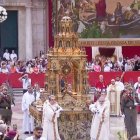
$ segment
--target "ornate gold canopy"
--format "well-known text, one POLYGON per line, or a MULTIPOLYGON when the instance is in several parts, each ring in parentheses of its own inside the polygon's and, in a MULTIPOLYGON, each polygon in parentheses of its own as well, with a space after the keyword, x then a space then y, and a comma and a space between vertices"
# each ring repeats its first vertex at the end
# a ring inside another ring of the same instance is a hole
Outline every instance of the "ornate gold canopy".
MULTIPOLYGON (((60 106, 64 109, 61 115, 60 116, 58 123, 59 131, 60 135, 63 140, 89 140, 90 138, 89 132, 91 120, 91 114, 88 109, 86 105, 86 101, 89 97, 87 85, 87 81, 86 60, 86 54, 84 49, 79 45, 78 40, 78 35, 72 31, 73 26, 72 21, 70 17, 64 16, 60 22, 60 31, 55 37, 55 42, 54 47, 49 49, 48 54, 48 68, 46 74, 46 89, 47 95, 50 94, 54 94, 56 97, 60 106)), ((42 113, 42 111, 36 109, 38 108, 31 106, 30 108, 30 112, 32 116, 36 119, 38 123, 41 123, 42 113)))
POLYGON ((85 95, 87 91, 87 74, 85 64, 86 66, 86 55, 85 50, 84 48, 79 46, 78 35, 74 32, 73 31, 73 23, 70 17, 66 16, 65 15, 60 22, 60 31, 55 37, 54 47, 49 49, 48 54, 48 70, 46 75, 47 77, 46 85, 48 88, 48 92, 51 94, 55 94, 58 98, 58 100, 61 100, 61 104, 65 95, 69 95, 75 99, 79 98, 80 100, 82 97, 82 95, 85 95), (63 91, 62 92, 61 82, 62 78, 65 86, 63 91))

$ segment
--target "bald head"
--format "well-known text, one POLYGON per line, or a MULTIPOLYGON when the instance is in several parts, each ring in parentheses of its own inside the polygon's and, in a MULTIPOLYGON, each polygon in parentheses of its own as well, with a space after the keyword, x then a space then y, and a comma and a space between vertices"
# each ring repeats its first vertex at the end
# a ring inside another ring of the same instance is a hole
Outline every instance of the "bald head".
POLYGON ((103 81, 103 75, 99 75, 99 80, 102 81, 103 81))
POLYGON ((111 84, 114 85, 115 83, 115 79, 111 79, 111 84))

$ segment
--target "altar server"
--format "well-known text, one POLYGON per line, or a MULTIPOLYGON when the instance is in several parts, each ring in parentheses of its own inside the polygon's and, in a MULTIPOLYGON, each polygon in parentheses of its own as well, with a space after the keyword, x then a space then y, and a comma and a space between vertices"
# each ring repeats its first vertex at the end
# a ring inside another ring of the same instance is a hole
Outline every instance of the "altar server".
POLYGON ((33 117, 30 115, 29 111, 29 107, 34 100, 35 102, 35 98, 33 93, 33 89, 31 85, 28 86, 28 91, 24 94, 22 100, 22 104, 23 118, 23 132, 26 134, 33 133, 33 129, 34 121, 33 117))
POLYGON ((44 102, 43 109, 43 119, 42 117, 43 123, 42 121, 43 127, 43 132, 42 136, 46 138, 46 140, 61 140, 59 135, 58 130, 57 118, 59 117, 60 113, 63 109, 59 106, 55 99, 55 97, 56 96, 53 95, 49 96, 49 100, 47 100, 44 102))
POLYGON ((90 134, 91 140, 109 140, 109 132, 110 134, 109 125, 110 109, 110 103, 108 99, 107 97, 106 99, 106 91, 102 91, 100 96, 98 100, 93 104, 90 105, 89 108, 95 115, 93 116, 91 128, 90 134))

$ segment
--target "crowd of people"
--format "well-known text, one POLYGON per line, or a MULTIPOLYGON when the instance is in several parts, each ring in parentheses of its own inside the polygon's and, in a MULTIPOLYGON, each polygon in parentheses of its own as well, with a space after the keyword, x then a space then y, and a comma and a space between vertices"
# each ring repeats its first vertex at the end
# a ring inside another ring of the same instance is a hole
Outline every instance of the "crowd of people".
MULTIPOLYGON (((4 52, 3 57, 3 59, 1 59, 0 64, 0 73, 30 73, 28 74, 34 73, 38 74, 39 73, 45 73, 47 69, 47 59, 44 54, 43 52, 40 56, 41 57, 36 57, 33 59, 27 61, 21 60, 19 60, 16 53, 15 53, 13 49, 11 55, 6 48, 5 54, 4 52)), ((140 57, 137 55, 134 56, 134 57, 130 59, 128 58, 123 58, 121 57, 117 59, 119 60, 113 58, 113 59, 107 57, 101 56, 99 56, 94 59, 90 62, 87 62, 86 67, 86 68, 88 71, 101 72, 101 71, 105 72, 109 72, 126 71, 139 71, 140 69, 140 57)))
MULTIPOLYGON (((17 124, 13 124, 13 126, 11 126, 12 114, 13 114, 12 110, 12 106, 15 105, 13 91, 11 91, 10 86, 9 87, 8 83, 3 83, 0 87, 0 140, 19 140, 19 134, 17 128, 17 124)), ((29 134, 30 133, 36 135, 34 136, 29 138, 29 140, 31 139, 32 140, 41 138, 41 139, 39 140, 46 140, 40 137, 42 136, 41 135, 43 130, 42 127, 37 126, 37 127, 34 128, 34 119, 30 116, 29 109, 29 105, 31 105, 31 103, 39 99, 43 98, 45 97, 41 97, 40 88, 38 84, 36 82, 32 87, 31 84, 31 80, 30 82, 26 82, 28 83, 26 91, 25 92, 25 88, 23 91, 22 104, 23 118, 23 130, 25 134, 29 134)), ((26 83, 25 80, 29 81, 28 80, 28 74, 26 74, 19 78, 23 83, 24 84, 26 83)))
POLYGON ((12 108, 11 110, 12 105, 16 105, 14 103, 14 98, 12 94, 10 93, 11 91, 10 92, 10 87, 7 83, 3 83, 0 87, 0 140, 18 140, 19 135, 17 131, 17 125, 15 124, 13 124, 12 128, 10 128, 12 116, 12 108))
MULTIPOLYGON (((42 124, 42 128, 39 129, 43 132, 41 132, 40 139, 38 140, 50 140, 55 139, 60 140, 60 137, 58 131, 57 122, 57 118, 58 118, 60 113, 63 109, 59 106, 54 95, 51 95, 44 101, 43 106, 42 124)), ((29 111, 29 106, 35 102, 36 101, 42 101, 41 98, 41 94, 39 89, 35 84, 34 88, 30 85, 28 85, 27 90, 26 94, 25 92, 22 98, 22 102, 23 120, 23 130, 24 134, 33 134, 35 120, 34 119, 30 114, 29 111)), ((32 140, 32 137, 30 137, 25 140, 32 140)))
POLYGON ((121 57, 117 59, 119 60, 108 58, 103 56, 99 56, 92 60, 94 61, 91 62, 87 62, 86 69, 89 71, 102 72, 100 71, 105 72, 109 72, 113 71, 111 72, 124 71, 140 71, 140 57, 136 55, 134 57, 130 59, 128 58, 123 58, 121 57))
MULTIPOLYGON (((0 140, 20 140, 19 135, 17 128, 17 124, 16 126, 15 123, 11 129, 9 129, 9 126, 2 121, 4 120, 0 120, 0 140)), ((34 128, 33 135, 25 139, 28 140, 46 140, 46 139, 42 137, 43 129, 42 127, 38 126, 37 126, 34 128)))
MULTIPOLYGON (((100 75, 95 87, 96 89, 94 93, 94 99, 86 102, 87 106, 94 114, 91 125, 90 135, 91 139, 105 140, 109 140, 110 132, 110 127, 109 123, 110 119, 110 115, 113 116, 124 116, 124 122, 127 133, 128 140, 133 140, 140 139, 136 137, 137 133, 137 110, 139 114, 139 107, 136 106, 140 103, 140 76, 137 81, 133 86, 129 83, 123 83, 118 75, 115 79, 111 79, 111 84, 107 85, 103 75, 100 75), (106 135, 106 137, 103 136, 106 135)), ((54 95, 50 95, 47 99, 42 98, 39 86, 37 83, 33 86, 31 84, 31 80, 28 76, 28 74, 24 74, 24 75, 18 79, 25 84, 25 80, 27 83, 27 89, 23 89, 22 105, 23 119, 23 130, 24 134, 29 134, 33 135, 29 137, 25 140, 33 140, 35 139, 44 140, 48 138, 47 140, 52 140, 52 137, 56 138, 60 140, 60 138, 57 123, 57 119, 59 116, 61 111, 63 111, 62 107, 58 105, 58 104, 54 95), (29 112, 29 106, 38 100, 44 101, 43 106, 42 127, 38 126, 34 128, 35 121, 29 112)), ((12 114, 11 106, 13 103, 13 98, 10 93, 8 95, 9 90, 7 84, 3 83, 1 87, 0 98, 0 116, 2 120, 0 122, 0 140, 19 140, 19 134, 17 130, 17 126, 13 124, 13 128, 10 127, 12 114)))
MULTIPOLYGON (((7 49, 1 62, 1 72, 4 73, 15 72, 20 73, 24 73, 18 80, 22 82, 23 86, 23 94, 22 98, 21 107, 23 114, 23 134, 29 134, 33 135, 25 139, 28 140, 50 140, 54 139, 61 140, 58 129, 57 123, 57 119, 60 115, 61 111, 64 109, 58 104, 54 95, 50 95, 46 100, 40 92, 40 86, 36 83, 32 86, 32 80, 29 78, 27 73, 37 73, 46 71, 47 60, 43 54, 40 58, 36 57, 35 59, 25 62, 17 60, 17 54, 16 56, 13 50, 11 56, 10 54, 8 58, 8 51, 7 49), (34 128, 35 120, 30 114, 29 110, 29 106, 35 102, 39 100, 43 102, 43 106, 42 127, 38 126, 34 128), (13 64, 13 69, 11 69, 11 64, 13 64)), ((137 112, 140 113, 140 107, 138 106, 140 103, 140 77, 138 77, 137 82, 133 85, 130 83, 124 83, 121 81, 121 77, 117 76, 115 79, 111 79, 109 86, 107 84, 103 76, 104 75, 99 75, 99 81, 95 85, 94 98, 86 102, 88 109, 93 112, 94 116, 92 120, 90 134, 91 140, 109 140, 110 134, 110 116, 114 116, 118 117, 123 116, 124 118, 124 124, 127 132, 127 136, 128 140, 139 140, 140 138, 137 137, 137 112)), ((14 97, 12 94, 10 86, 8 83, 3 83, 0 87, 0 140, 19 140, 19 134, 17 130, 17 125, 9 126, 11 125, 12 111, 11 106, 16 104, 14 102, 14 97)), ((125 59, 119 58, 119 60, 114 62, 109 58, 106 59, 99 57, 92 62, 87 64, 87 70, 92 71, 100 72, 102 70, 106 72, 113 71, 125 71, 140 70, 140 56, 136 56, 131 59, 125 59)), ((64 83, 61 83, 61 87, 65 86, 64 83)))
MULTIPOLYGON (((102 125, 106 125, 101 127, 105 128, 106 129, 102 129, 103 133, 101 136, 102 137, 104 133, 108 134, 107 130, 109 130, 109 116, 123 116, 124 118, 124 122, 127 133, 127 136, 128 140, 131 140, 132 137, 136 135, 137 135, 137 113, 140 113, 140 106, 139 108, 140 100, 140 77, 138 77, 137 81, 133 86, 132 83, 123 83, 118 75, 115 79, 111 79, 111 81, 109 85, 107 85, 103 76, 104 75, 99 75, 99 80, 96 84, 95 86, 96 90, 94 92, 94 101, 95 103, 88 108, 93 112, 95 112, 95 116, 98 114, 100 114, 96 120, 96 124, 93 120, 93 125, 94 131, 98 128, 94 126, 98 126, 102 119, 106 120, 106 122, 102 125), (101 95, 104 94, 104 99, 101 95), (103 112, 103 111, 105 107, 105 112, 103 112), (97 113, 101 111, 101 115, 100 113, 97 113), (95 107, 96 104, 96 109, 95 107), (97 120, 99 119, 100 121, 97 120)), ((95 139, 97 138, 97 134, 96 136, 92 134, 93 139, 95 139)), ((109 140, 109 134, 107 139, 109 140)))
POLYGON ((45 56, 43 52, 40 56, 41 57, 36 57, 33 59, 27 61, 21 60, 18 59, 17 55, 14 51, 13 49, 11 55, 6 48, 5 54, 4 52, 3 57, 0 61, 0 73, 7 73, 5 74, 12 73, 30 73, 28 74, 34 73, 38 74, 39 73, 45 73, 46 71, 47 62, 47 58, 45 56))

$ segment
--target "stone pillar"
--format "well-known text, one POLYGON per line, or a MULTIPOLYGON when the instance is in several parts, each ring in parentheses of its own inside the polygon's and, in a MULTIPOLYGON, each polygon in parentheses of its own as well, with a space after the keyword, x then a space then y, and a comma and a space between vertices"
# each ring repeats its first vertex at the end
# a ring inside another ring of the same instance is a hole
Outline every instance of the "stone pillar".
POLYGON ((117 57, 117 61, 119 57, 123 57, 122 52, 122 46, 116 46, 115 49, 114 55, 118 56, 117 57))
POLYGON ((58 10, 59 10, 61 5, 60 0, 58 0, 58 10))
POLYGON ((99 47, 98 46, 94 47, 96 46, 92 47, 92 58, 94 58, 98 55, 100 54, 99 49, 99 47))
POLYGON ((26 7, 26 28, 25 26, 26 30, 26 60, 32 59, 33 58, 33 54, 32 51, 33 53, 32 40, 32 17, 31 8, 31 4, 28 4, 26 7))

